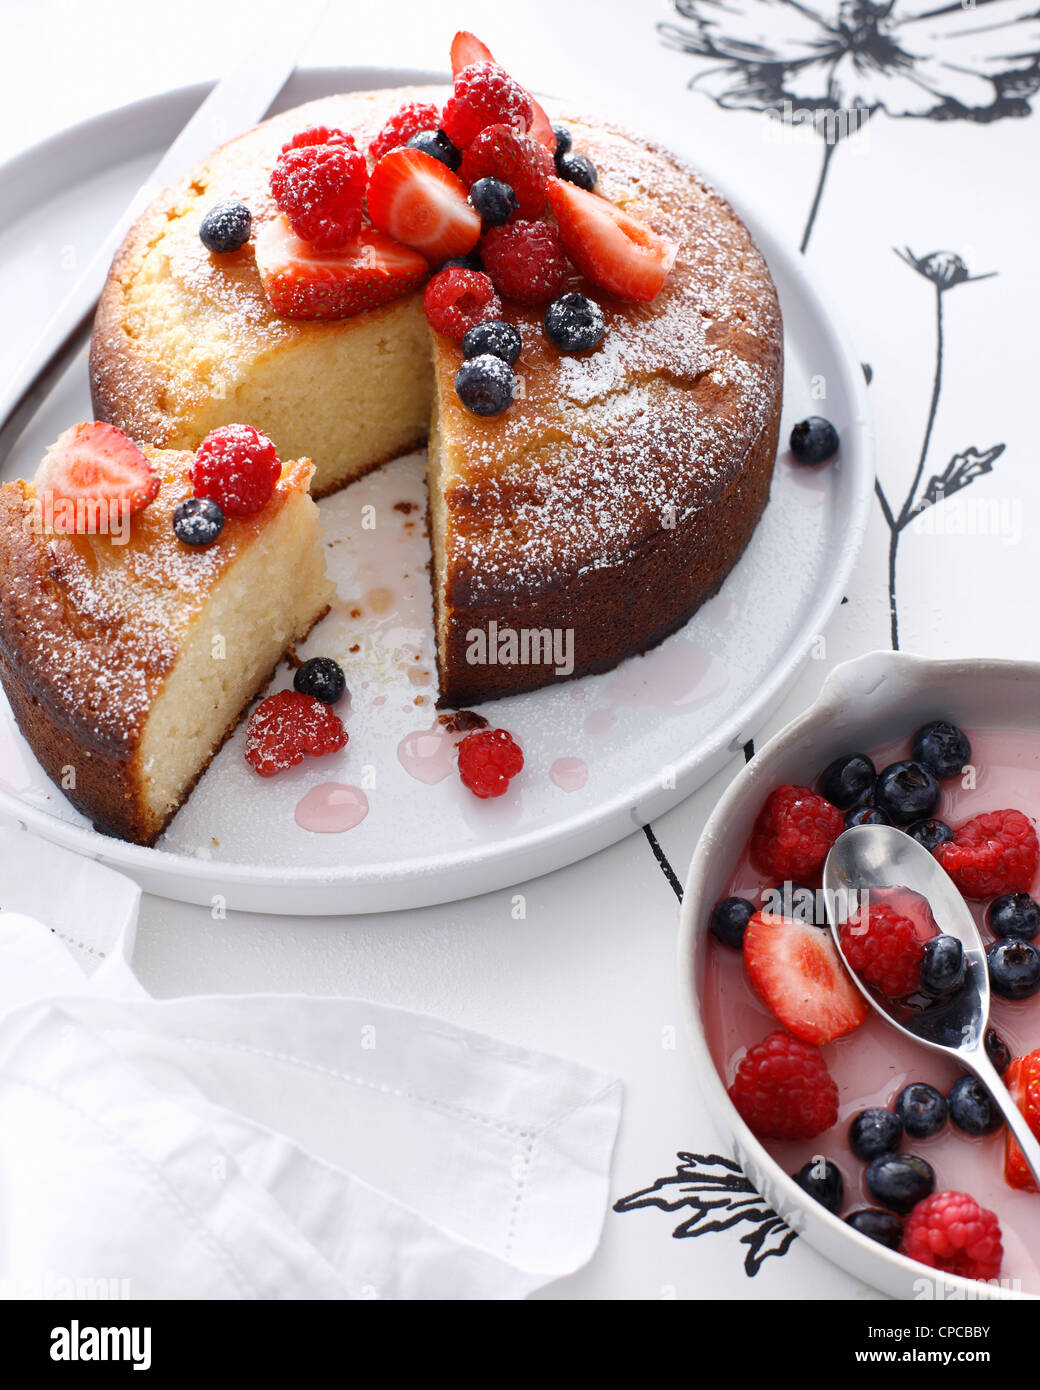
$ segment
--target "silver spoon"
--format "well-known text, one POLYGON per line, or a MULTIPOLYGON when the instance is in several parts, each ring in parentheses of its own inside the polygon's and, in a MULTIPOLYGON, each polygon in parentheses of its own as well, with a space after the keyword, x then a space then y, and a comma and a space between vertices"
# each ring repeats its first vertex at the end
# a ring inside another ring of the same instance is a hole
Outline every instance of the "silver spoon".
POLYGON ((867 1001, 883 1018, 906 1036, 957 1060, 978 1078, 1001 1111, 1039 1186, 1040 1182, 1040 1144, 985 1052, 984 1039, 989 1024, 990 990, 986 956, 981 937, 963 897, 932 854, 906 833, 890 826, 864 825, 846 830, 833 845, 824 866, 823 881, 825 908, 832 936, 844 961, 839 928, 855 910, 858 895, 876 889, 907 888, 926 900, 940 931, 961 940, 966 964, 966 982, 958 992, 925 1008, 906 1011, 904 1019, 895 1017, 896 1002, 875 996, 846 962, 850 974, 867 1001))

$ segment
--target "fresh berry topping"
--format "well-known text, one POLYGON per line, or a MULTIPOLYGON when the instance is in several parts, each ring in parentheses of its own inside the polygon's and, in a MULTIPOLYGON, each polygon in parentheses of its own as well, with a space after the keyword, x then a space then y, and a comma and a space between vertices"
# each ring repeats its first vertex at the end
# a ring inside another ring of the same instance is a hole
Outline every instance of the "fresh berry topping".
POLYGON ((249 209, 240 200, 228 198, 215 204, 203 216, 199 230, 199 236, 204 246, 213 253, 229 253, 239 249, 249 240, 252 219, 249 209))
POLYGON ((464 256, 452 258, 444 262, 440 269, 444 270, 454 268, 458 268, 484 272, 483 262, 479 252, 479 248, 475 248, 464 256))
POLYGON ((747 900, 739 897, 728 897, 717 904, 713 910, 710 921, 710 930, 717 940, 737 950, 743 949, 745 931, 756 910, 754 905, 747 900))
POLYGON ((754 826, 750 844, 751 857, 756 867, 773 878, 796 880, 816 878, 831 847, 845 827, 841 813, 823 798, 805 786, 785 785, 776 789, 769 797, 754 826))
POLYGON ((866 800, 872 792, 876 778, 876 769, 871 759, 864 754, 856 753, 838 758, 828 765, 820 777, 820 793, 831 803, 845 810, 866 800))
POLYGON ((559 294, 567 278, 568 265, 558 230, 550 223, 518 219, 505 226, 489 229, 481 240, 481 250, 485 266, 502 296, 525 305, 543 304, 559 294))
MULTIPOLYGON (((1025 1056, 1013 1061, 1005 1074, 1005 1083, 1015 1103, 1026 1119, 1034 1135, 1040 1140, 1040 1048, 1025 1056)), ((1037 1192, 1036 1182, 1018 1144, 1009 1130, 1005 1140, 1004 1179, 1011 1188, 1032 1192, 1037 1192)))
POLYGON ((426 279, 430 271, 424 257, 375 229, 365 226, 356 241, 335 252, 320 252, 294 234, 283 217, 271 220, 258 232, 255 243, 256 260, 266 295, 277 313, 289 319, 328 320, 347 318, 411 293, 426 279))
POLYGON ((787 1140, 814 1138, 835 1124, 838 1113, 838 1089, 827 1069, 819 1049, 779 1029, 750 1048, 739 1064, 729 1095, 736 1109, 752 1131, 760 1137, 787 1140))
POLYGON ((983 1136, 996 1132, 1004 1123, 1002 1114, 989 1092, 975 1076, 965 1075, 956 1080, 948 1093, 947 1100, 950 1118, 955 1126, 963 1132, 973 1136, 983 1136))
POLYGON ((939 934, 925 942, 920 972, 921 987, 930 995, 938 997, 949 995, 962 988, 966 978, 966 962, 962 942, 952 935, 939 934))
POLYGON ((514 325, 502 320, 488 320, 477 324, 466 332, 461 343, 463 357, 467 359, 487 353, 499 357, 510 365, 516 363, 522 349, 522 336, 514 325))
POLYGON ((1031 943, 1014 938, 1001 938, 986 951, 991 991, 1001 997, 1012 1000, 1020 1000, 1032 997, 1040 990, 1040 953, 1031 943))
POLYGON ((898 1249, 902 1239, 902 1221, 893 1213, 874 1208, 863 1208, 850 1213, 845 1219, 847 1224, 865 1236, 892 1250, 898 1249))
POLYGON ((926 1083, 912 1083, 899 1093, 894 1106, 894 1110, 906 1133, 914 1138, 928 1138, 938 1133, 945 1125, 948 1115, 948 1105, 945 1097, 937 1088, 926 1083))
POLYGON ((457 268, 443 269, 430 280, 424 293, 424 307, 427 319, 434 329, 457 342, 461 342, 468 332, 479 323, 500 320, 502 306, 489 276, 482 272, 457 268))
POLYGON ((876 806, 885 813, 893 824, 904 825, 929 817, 935 808, 940 796, 940 789, 934 774, 922 764, 909 760, 904 760, 886 766, 878 776, 874 798, 876 806))
POLYGON ((931 853, 940 845, 954 839, 954 833, 951 827, 941 820, 934 818, 929 818, 915 822, 906 828, 906 833, 931 853))
POLYGON ((901 998, 913 994, 919 987, 924 945, 918 937, 913 921, 885 903, 877 906, 862 907, 840 927, 841 945, 848 965, 860 975, 866 983, 873 985, 890 998, 901 998))
POLYGON ((348 736, 339 717, 325 704, 312 696, 294 691, 282 691, 263 700, 252 713, 247 728, 245 758, 261 776, 269 777, 295 766, 307 756, 320 756, 338 751, 348 742, 348 736))
POLYGON ((624 299, 635 301, 651 301, 661 289, 673 265, 679 248, 678 243, 661 236, 644 223, 605 200, 568 182, 552 179, 549 186, 550 204, 558 222, 565 250, 579 270, 595 283, 624 299))
POLYGON ((890 1111, 877 1106, 862 1111, 853 1117, 849 1129, 849 1143, 854 1154, 865 1161, 896 1151, 902 1139, 903 1131, 902 1122, 890 1111))
POLYGON ((537 219, 545 209, 548 196, 548 183, 554 169, 551 155, 534 138, 496 124, 482 131, 464 153, 459 173, 464 182, 471 185, 486 177, 494 177, 509 185, 516 197, 521 218, 537 219))
POLYGON ((297 132, 282 148, 282 154, 293 150, 312 146, 329 145, 340 146, 352 151, 356 151, 356 142, 352 134, 335 128, 319 125, 297 132))
POLYGON ((572 147, 572 135, 569 129, 561 124, 554 124, 552 128, 555 139, 554 157, 558 160, 562 156, 568 153, 572 147))
POLYGON ((605 319, 602 308, 594 301, 577 292, 571 292, 556 299, 547 306, 543 319, 543 326, 547 337, 559 351, 568 353, 585 351, 597 346, 605 331, 605 319))
POLYGON ((517 380, 511 366, 499 357, 486 353, 464 361, 455 375, 455 387, 459 400, 467 410, 478 416, 493 416, 507 409, 515 400, 517 392, 517 380))
POLYGON ((377 161, 392 150, 404 145, 417 133, 438 129, 441 111, 433 103, 412 101, 406 104, 390 117, 368 147, 368 153, 373 161, 377 161))
POLYGON ((791 432, 789 444, 792 455, 799 462, 805 464, 820 464, 834 457, 839 449, 839 436, 833 425, 822 417, 812 416, 794 426, 791 432))
POLYGON ((935 1178, 934 1171, 926 1161, 915 1155, 901 1154, 886 1154, 873 1159, 866 1168, 864 1178, 868 1192, 880 1204, 903 1215, 934 1191, 935 1178))
POLYGON ((1003 1258, 1001 1231, 997 1216, 991 1211, 984 1209, 969 1195, 952 1191, 943 1191, 926 1198, 911 1213, 905 1223, 901 1248, 902 1253, 928 1267, 969 1279, 989 1280, 999 1277, 1003 1258))
POLYGON ((586 191, 593 191, 598 181, 598 172, 592 161, 584 154, 577 152, 568 152, 555 159, 555 165, 558 176, 563 180, 569 182, 586 191))
POLYGON ((835 1215, 840 1210, 844 1197, 844 1183, 841 1172, 834 1163, 821 1157, 810 1159, 793 1177, 793 1181, 811 1197, 835 1215))
POLYGON ((531 128, 534 118, 533 104, 527 92, 503 69, 492 62, 478 61, 462 69, 455 77, 454 92, 444 109, 440 126, 456 146, 465 149, 482 130, 492 125, 503 125, 523 133, 531 128))
POLYGON ((220 504, 211 498, 187 498, 175 508, 173 516, 173 530, 179 540, 188 545, 196 547, 208 546, 218 538, 225 524, 225 516, 220 504))
POLYGON ((327 657, 315 657, 304 662, 295 671, 293 684, 296 691, 313 697, 329 705, 337 704, 346 694, 346 684, 344 672, 337 662, 327 657))
POLYGON ((865 1021, 870 1008, 844 968, 830 934, 800 920, 758 912, 751 919, 744 935, 744 957, 747 974, 756 992, 780 1023, 794 1036, 819 1046, 852 1032, 865 1021))
POLYGON ((458 745, 458 764, 460 777, 464 785, 479 798, 501 797, 507 790, 511 781, 524 767, 523 753, 511 735, 504 729, 483 728, 467 735, 458 745))
POLYGON ((995 937, 1013 937, 1031 941, 1040 930, 1040 905, 1028 894, 1021 892, 1002 895, 989 904, 986 914, 986 924, 995 937))
POLYGON ((406 147, 419 150, 442 163, 453 172, 458 170, 461 162, 461 153, 451 142, 440 128, 417 131, 406 143, 406 147))
POLYGON ((999 1074, 1003 1076, 1010 1066, 1013 1059, 1009 1046, 994 1028, 990 1027, 986 1031, 984 1042, 986 1053, 990 1061, 999 1074))
POLYGON ((190 474, 195 496, 213 498, 227 515, 239 517, 260 512, 270 499, 281 474, 281 464, 273 442, 250 425, 232 424, 216 428, 206 436, 196 451, 190 474))
POLYGON ((913 738, 912 753, 913 758, 927 767, 939 778, 951 778, 959 775, 971 760, 971 744, 964 732, 948 721, 938 720, 925 725, 916 731, 913 738))
POLYGON ((373 224, 397 240, 420 251, 431 264, 438 265, 449 258, 465 254, 475 246, 481 231, 480 217, 468 202, 466 190, 460 179, 438 160, 418 149, 405 147, 385 155, 376 165, 370 179, 367 199, 369 214, 373 224))
POLYGON ((474 208, 480 216, 485 227, 496 227, 504 225, 518 211, 518 203, 515 193, 509 185, 494 177, 485 177, 474 182, 470 189, 470 199, 474 208))
POLYGON ((454 36, 450 50, 451 68, 453 79, 465 68, 473 64, 481 62, 494 63, 494 58, 489 48, 470 31, 459 31, 454 36))
POLYGON ((988 898, 1013 892, 1029 892, 1036 874, 1040 848, 1032 822, 1021 811, 1009 809, 979 815, 955 830, 954 839, 937 847, 935 857, 964 895, 970 898, 988 898))
POLYGON ((846 828, 852 828, 859 825, 887 825, 891 824, 887 816, 876 808, 869 806, 855 806, 844 814, 844 824, 846 828))
POLYGON ((343 142, 289 146, 280 154, 270 177, 270 189, 277 205, 287 216, 294 233, 320 250, 336 250, 355 240, 361 229, 363 203, 367 178, 367 165, 362 155, 343 142))
POLYGON ((131 516, 147 506, 159 492, 161 479, 144 454, 122 431, 109 424, 84 421, 65 430, 47 451, 33 479, 37 497, 43 503, 68 503, 72 506, 54 508, 51 526, 57 534, 88 533, 109 524, 112 505, 116 504, 123 516, 131 516))

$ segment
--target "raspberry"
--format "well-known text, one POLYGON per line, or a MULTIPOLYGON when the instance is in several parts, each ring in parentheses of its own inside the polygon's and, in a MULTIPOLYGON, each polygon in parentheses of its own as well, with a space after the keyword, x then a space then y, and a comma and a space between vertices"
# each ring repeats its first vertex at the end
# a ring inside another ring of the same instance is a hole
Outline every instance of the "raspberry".
MULTIPOLYGON (((279 208, 286 213, 295 234, 322 250, 335 250, 355 239, 361 230, 363 201, 368 175, 364 157, 345 143, 346 137, 319 144, 290 145, 280 154, 269 180, 271 192, 279 208)), ((325 134, 339 138, 343 133, 318 127, 297 136, 293 140, 325 134)))
POLYGON ((554 299, 561 293, 567 278, 569 268, 558 230, 554 225, 544 222, 516 220, 503 226, 489 229, 483 236, 480 249, 484 264, 496 287, 503 296, 524 305, 539 305, 554 299))
POLYGON ((282 148, 283 153, 300 148, 326 144, 344 146, 351 150, 356 150, 356 142, 351 134, 338 129, 321 126, 316 126, 297 133, 282 148))
POLYGON ((934 855, 966 898, 989 898, 1012 892, 1029 892, 1037 870, 1040 848, 1032 822, 1021 811, 1010 809, 978 815, 957 829, 953 839, 938 846, 934 855))
POLYGON ((348 737, 341 720, 328 705, 308 694, 285 690, 263 700, 252 713, 247 730, 245 758, 261 776, 269 777, 295 766, 307 756, 322 756, 339 750, 347 743, 348 737))
POLYGON ((1000 1275, 1003 1253, 1000 1225, 997 1216, 991 1211, 984 1209, 969 1195, 954 1191, 942 1191, 926 1198, 915 1206, 907 1219, 900 1248, 902 1253, 926 1266, 970 1279, 994 1279, 1000 1275))
POLYGON ((864 907, 841 926, 841 945, 849 966, 869 984, 876 986, 888 997, 898 999, 914 993, 920 985, 920 970, 925 948, 911 919, 900 914, 887 904, 872 907, 864 907))
POLYGON ((522 770, 524 763, 522 751, 508 732, 503 729, 481 729, 463 738, 458 747, 458 763, 461 780, 477 797, 486 798, 501 796, 508 790, 510 780, 522 770))
POLYGON ((749 1049, 739 1064, 729 1094, 738 1112, 757 1136, 778 1139, 806 1139, 816 1137, 835 1124, 838 1117, 838 1088, 828 1072, 819 1048, 779 1029, 749 1049))
POLYGON ((751 857, 756 867, 773 877, 782 880, 800 881, 818 876, 831 846, 845 828, 842 815, 836 807, 804 786, 785 785, 776 789, 768 799, 754 826, 750 846, 751 857))
POLYGON ((440 126, 440 110, 435 104, 421 102, 409 102, 400 108, 384 125, 368 147, 369 156, 375 161, 390 151, 407 143, 410 138, 421 130, 436 129, 440 126))
POLYGON ((509 185, 516 195, 520 216, 527 219, 537 219, 546 207, 548 192, 548 181, 554 172, 553 159, 548 150, 528 135, 521 134, 504 125, 493 125, 480 132, 463 155, 458 173, 467 187, 485 177, 494 177, 509 185))
POLYGON ((493 125, 503 125, 523 133, 530 129, 534 116, 533 106, 527 92, 502 68, 492 62, 476 62, 462 69, 455 78, 454 93, 445 106, 439 125, 457 148, 465 149, 484 128, 493 125))
POLYGON ((480 322, 500 319, 502 312, 502 306, 490 278, 484 273, 453 266, 441 271, 428 282, 424 294, 424 308, 428 321, 435 330, 460 343, 468 330, 480 322))
POLYGON ((232 424, 211 431, 197 449, 190 473, 195 496, 210 498, 218 503, 227 516, 246 516, 260 511, 267 504, 280 477, 281 465, 273 442, 250 425, 232 424))

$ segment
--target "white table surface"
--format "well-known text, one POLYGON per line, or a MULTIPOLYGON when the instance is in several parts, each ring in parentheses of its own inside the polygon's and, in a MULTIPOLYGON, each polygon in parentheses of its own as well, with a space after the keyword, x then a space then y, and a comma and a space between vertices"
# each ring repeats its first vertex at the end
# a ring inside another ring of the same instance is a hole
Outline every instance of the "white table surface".
MULTIPOLYGON (((935 352, 934 287, 893 253, 957 252, 973 273, 998 272, 994 279, 955 286, 944 295, 944 382, 924 476, 940 472, 957 452, 1006 445, 991 473, 972 484, 969 507, 934 507, 927 530, 904 530, 899 555, 900 644, 923 654, 1040 657, 1040 631, 1033 620, 1039 472, 1035 435, 1035 323, 1040 321, 1040 273, 1034 245, 1040 211, 1038 118, 934 121, 877 115, 835 155, 807 254, 870 368, 881 480, 898 507, 914 473, 929 412, 935 352)), ((676 898, 640 832, 583 863, 504 892, 443 907, 364 918, 310 920, 242 914, 214 922, 207 910, 147 898, 134 962, 145 985, 157 995, 273 990, 356 995, 425 1010, 515 1042, 570 1056, 623 1078, 627 1095, 612 1184, 615 1201, 674 1171, 677 1152, 718 1153, 719 1138, 702 1105, 680 1028, 675 966, 676 898), (523 894, 526 916, 515 919, 514 895, 523 894)), ((761 112, 726 110, 686 83, 712 65, 663 45, 657 23, 686 23, 670 4, 542 0, 446 5, 396 0, 387 5, 337 4, 302 52, 302 63, 447 66, 447 45, 455 28, 473 28, 530 87, 570 95, 703 157, 799 243, 815 188, 823 145, 814 135, 780 141, 761 112)), ((1 0, 5 62, 0 160, 75 121, 151 93, 215 76, 232 65, 244 25, 290 25, 293 6, 264 0, 179 0, 175 6, 142 0, 1 0)), ((543 1296, 584 1298, 809 1297, 873 1298, 876 1293, 829 1265, 800 1241, 747 1277, 740 1229, 695 1240, 670 1238, 682 1215, 652 1209, 607 1215, 601 1249, 585 1270, 550 1287, 543 1296)), ((811 701, 832 664, 891 642, 886 575, 889 532, 877 508, 853 582, 792 692, 762 727, 745 731, 760 743, 811 701)), ((709 809, 741 760, 655 825, 656 836, 681 879, 709 809)), ((801 20, 772 0, 732 0, 755 14, 764 35, 789 38, 801 20)), ((779 563, 798 563, 796 535, 779 563)))

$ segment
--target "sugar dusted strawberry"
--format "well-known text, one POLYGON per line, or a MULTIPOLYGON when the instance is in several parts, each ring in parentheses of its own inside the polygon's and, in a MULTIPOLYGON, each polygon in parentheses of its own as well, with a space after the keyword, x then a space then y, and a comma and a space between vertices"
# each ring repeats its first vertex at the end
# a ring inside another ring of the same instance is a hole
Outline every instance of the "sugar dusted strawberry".
POLYGON ((365 227, 355 241, 336 251, 321 252, 294 234, 283 216, 267 222, 255 236, 255 258, 265 292, 275 312, 287 318, 314 320, 340 319, 352 316, 406 295, 423 283, 430 270, 423 256, 374 228, 365 227))
POLYGON ((281 465, 274 443, 265 435, 246 424, 228 424, 211 431, 203 440, 196 451, 190 473, 195 496, 215 500, 227 516, 246 516, 261 511, 270 499, 281 474, 281 465))
POLYGON ((341 720, 329 706, 311 695, 285 690, 263 700, 252 713, 247 728, 245 758, 261 776, 269 777, 295 766, 307 756, 322 756, 338 751, 346 745, 349 738, 341 720))
POLYGON ((126 515, 133 515, 149 504, 159 491, 161 479, 139 447, 121 431, 110 424, 84 421, 65 430, 48 450, 38 468, 34 481, 37 496, 47 508, 53 530, 60 534, 92 531, 109 522, 111 505, 116 503, 126 515), (73 506, 53 506, 61 501, 73 506))
POLYGON ((501 319, 502 307, 491 280, 486 274, 459 267, 449 267, 432 276, 424 293, 424 310, 432 328, 459 343, 470 329, 482 322, 501 319))
POLYGON ((750 1048, 739 1064, 729 1094, 738 1112, 758 1137, 788 1140, 814 1138, 834 1125, 838 1117, 838 1091, 818 1048, 779 1029, 750 1048))
MULTIPOLYGON (((1003 1078, 1015 1103, 1026 1119, 1032 1132, 1040 1139, 1040 1048, 1013 1061, 1003 1078)), ((1004 1178, 1009 1187, 1030 1192, 1038 1191, 1036 1183, 1019 1146, 1008 1130, 1005 1140, 1004 1178)))
POLYGON ((912 919, 900 913, 889 904, 868 905, 862 907, 843 924, 840 931, 842 950, 851 969, 889 998, 900 999, 913 994, 919 987, 925 948, 912 919))
POLYGON ((857 1029, 867 1018, 870 1008, 848 975, 829 934, 814 925, 794 918, 758 912, 749 921, 744 936, 744 959, 748 977, 760 998, 784 1027, 795 1036, 807 1042, 822 1045, 857 1029))
POLYGON ((553 158, 545 148, 530 137, 502 125, 493 125, 480 132, 463 155, 458 175, 468 186, 485 177, 494 177, 509 185, 516 196, 520 216, 525 219, 538 218, 547 206, 548 182, 554 171, 553 158))
POLYGON ((982 1208, 969 1194, 953 1191, 941 1191, 927 1197, 913 1208, 905 1223, 900 1251, 928 1267, 969 1279, 989 1280, 999 1277, 1003 1260, 1002 1236, 998 1218, 993 1212, 982 1208))
POLYGON ((369 157, 377 161, 392 150, 404 146, 412 136, 423 130, 436 130, 440 123, 440 108, 431 103, 414 101, 407 103, 391 116, 368 147, 369 157))
POLYGON ((563 290, 569 271, 569 266, 557 228, 549 222, 518 220, 489 229, 481 241, 481 253, 484 264, 496 287, 504 297, 528 306, 544 304, 558 296, 563 290))
POLYGON ((463 68, 455 77, 454 92, 444 108, 441 119, 441 127, 458 148, 465 149, 482 129, 499 123, 521 132, 529 131, 533 121, 533 107, 531 99, 524 89, 499 65, 486 61, 479 61, 463 68))
POLYGON ((678 243, 656 232, 646 224, 598 195, 579 188, 576 184, 554 178, 549 181, 549 202, 558 222, 564 246, 570 258, 582 273, 601 287, 629 301, 650 301, 660 292, 673 265, 679 248, 678 243))
POLYGON ((467 735, 458 745, 458 765, 460 777, 464 785, 478 797, 483 799, 501 796, 508 790, 510 782, 524 767, 523 753, 509 732, 503 729, 484 728, 467 735))
POLYGON ((844 829, 843 817, 838 809, 807 787, 786 785, 778 788, 770 795, 754 826, 749 850, 755 866, 775 879, 801 882, 818 876, 831 846, 844 829))
POLYGON ((325 143, 289 144, 278 157, 269 179, 271 192, 278 206, 287 216, 295 233, 322 251, 341 248, 357 236, 361 228, 364 195, 367 179, 367 165, 362 155, 346 143, 342 132, 316 127, 294 138, 313 139, 323 135, 337 137, 325 143))
POLYGON ((401 148, 388 153, 375 166, 370 179, 367 198, 369 215, 374 225, 398 241, 419 251, 433 266, 464 255, 476 245, 481 229, 481 219, 469 203, 465 187, 459 178, 440 161, 417 149, 401 148))
POLYGON ((1007 809, 978 815, 955 830, 953 839, 938 846, 934 853, 936 858, 965 896, 974 899, 990 898, 1012 892, 1030 892, 1040 859, 1040 845, 1032 822, 1022 811, 1007 809))

